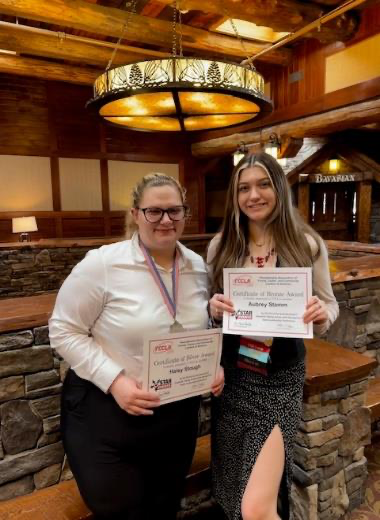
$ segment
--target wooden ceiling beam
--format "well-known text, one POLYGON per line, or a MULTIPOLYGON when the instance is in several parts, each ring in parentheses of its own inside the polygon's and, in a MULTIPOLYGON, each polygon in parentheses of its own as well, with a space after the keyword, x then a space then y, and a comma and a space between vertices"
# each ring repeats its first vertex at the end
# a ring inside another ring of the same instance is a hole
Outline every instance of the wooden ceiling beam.
POLYGON ((280 138, 284 135, 291 136, 297 138, 321 136, 380 121, 380 98, 350 105, 318 114, 286 122, 273 126, 263 127, 259 130, 253 132, 241 133, 192 144, 192 152, 194 156, 204 158, 218 156, 234 152, 242 141, 247 145, 257 143, 264 143, 269 140, 270 136, 275 132, 280 138))
MULTIPOLYGON (((130 41, 137 41, 155 45, 165 48, 172 49, 172 23, 166 21, 139 15, 130 15, 125 11, 89 3, 84 0, 0 0, 0 13, 6 14, 53 24, 63 27, 68 27, 93 33, 117 37, 121 35, 127 19, 129 19, 126 35, 130 41)), ((225 57, 243 58, 246 54, 253 55, 262 50, 266 45, 245 41, 246 53, 237 38, 216 34, 204 30, 182 25, 183 50, 195 50, 225 57)), ((283 65, 288 64, 291 56, 291 50, 281 49, 269 53, 263 58, 266 62, 283 65)))
MULTIPOLYGON (((0 21, 0 48, 2 49, 14 51, 20 54, 27 54, 36 56, 56 58, 83 63, 101 68, 105 68, 112 54, 113 48, 112 44, 103 41, 69 35, 18 24, 9 23, 0 21)), ((153 51, 147 51, 137 48, 122 46, 116 53, 113 63, 115 65, 121 65, 135 61, 157 57, 167 57, 168 53, 153 51)))
POLYGON ((24 76, 35 77, 47 80, 60 81, 77 84, 88 85, 92 85, 95 80, 102 71, 94 69, 61 64, 36 59, 4 55, 0 54, 0 72, 24 76))
MULTIPOLYGON (((203 0, 181 0, 181 9, 206 11, 216 14, 252 22, 259 26, 269 27, 278 32, 293 32, 318 19, 327 12, 326 8, 316 3, 294 0, 278 0, 274 2, 266 0, 260 2, 249 0, 208 0, 206 8, 203 0)), ((314 31, 306 34, 305 37, 313 37, 324 43, 329 43, 337 41, 344 41, 352 37, 357 28, 357 20, 352 14, 346 13, 326 24, 321 26, 319 31, 314 31)), ((167 5, 172 4, 172 0, 159 0, 167 5)), ((337 4, 341 3, 340 0, 332 0, 337 4)), ((329 3, 331 7, 335 4, 329 3)))

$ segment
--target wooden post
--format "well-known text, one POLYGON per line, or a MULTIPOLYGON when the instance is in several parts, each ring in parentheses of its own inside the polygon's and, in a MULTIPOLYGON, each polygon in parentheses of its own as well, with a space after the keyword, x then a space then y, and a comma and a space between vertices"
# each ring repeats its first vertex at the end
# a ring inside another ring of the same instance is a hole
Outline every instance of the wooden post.
POLYGON ((108 167, 108 161, 105 159, 100 159, 101 183, 102 204, 102 208, 104 219, 104 232, 105 236, 110 236, 111 234, 110 204, 109 184, 108 167))
POLYGON ((357 195, 358 196, 357 211, 358 216, 357 229, 357 240, 360 242, 368 243, 370 234, 370 221, 371 207, 372 185, 371 181, 366 180, 359 183, 359 187, 357 195))
POLYGON ((308 224, 310 221, 310 186, 308 182, 303 182, 302 183, 300 179, 298 186, 298 209, 300 214, 308 224))

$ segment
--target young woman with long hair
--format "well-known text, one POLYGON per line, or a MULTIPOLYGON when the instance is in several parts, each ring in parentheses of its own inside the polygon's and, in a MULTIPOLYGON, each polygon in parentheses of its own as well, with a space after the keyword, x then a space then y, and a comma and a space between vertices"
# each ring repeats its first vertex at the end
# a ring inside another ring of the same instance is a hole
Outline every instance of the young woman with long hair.
MULTIPOLYGON (((273 337, 265 371, 239 363, 239 345, 250 339, 235 335, 224 335, 223 348, 223 363, 225 371, 225 388, 220 399, 213 401, 212 462, 214 495, 229 520, 274 520, 290 518, 289 497, 292 473, 292 453, 294 440, 300 421, 305 368, 304 364, 305 350, 302 339, 273 337)), ((216 322, 221 320, 224 312, 234 312, 233 303, 223 295, 223 268, 311 267, 313 275, 313 295, 307 304, 303 318, 305 323, 313 322, 314 333, 325 333, 338 314, 338 307, 331 287, 326 246, 318 234, 302 220, 292 202, 291 191, 285 175, 278 162, 266 153, 244 156, 233 172, 227 194, 226 209, 221 231, 210 243, 208 257, 212 275, 212 298, 210 302, 211 315, 216 322)))

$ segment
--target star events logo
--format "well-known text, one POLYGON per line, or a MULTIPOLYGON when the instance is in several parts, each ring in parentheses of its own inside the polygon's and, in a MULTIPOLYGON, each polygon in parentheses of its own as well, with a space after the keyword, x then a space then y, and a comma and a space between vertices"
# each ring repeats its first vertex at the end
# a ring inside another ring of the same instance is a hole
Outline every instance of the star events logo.
POLYGON ((151 384, 150 388, 157 392, 157 391, 171 388, 172 384, 172 382, 171 378, 169 379, 164 379, 152 380, 152 384, 151 384))
POLYGON ((235 319, 238 320, 251 320, 253 316, 252 311, 250 310, 242 310, 238 309, 235 313, 235 319))

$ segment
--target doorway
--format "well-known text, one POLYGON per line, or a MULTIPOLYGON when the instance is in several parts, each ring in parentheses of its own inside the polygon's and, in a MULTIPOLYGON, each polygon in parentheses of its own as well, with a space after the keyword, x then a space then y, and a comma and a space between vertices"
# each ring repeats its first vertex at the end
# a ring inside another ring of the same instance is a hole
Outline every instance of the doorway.
POLYGON ((310 224, 325 240, 338 240, 351 241, 356 240, 357 216, 357 194, 356 183, 352 182, 332 183, 310 183, 310 224))

